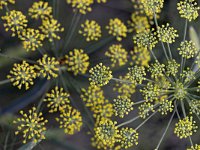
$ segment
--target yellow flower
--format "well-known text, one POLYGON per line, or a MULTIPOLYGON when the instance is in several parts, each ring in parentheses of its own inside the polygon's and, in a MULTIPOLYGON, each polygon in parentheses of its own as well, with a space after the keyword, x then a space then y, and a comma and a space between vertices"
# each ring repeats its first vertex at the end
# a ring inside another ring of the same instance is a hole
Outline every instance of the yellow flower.
POLYGON ((131 32, 135 31, 137 33, 145 31, 145 30, 150 28, 150 25, 147 17, 145 16, 139 15, 135 13, 132 13, 131 18, 132 19, 127 21, 129 22, 127 22, 129 26, 128 27, 128 31, 131 32))
POLYGON ((196 144, 195 145, 190 147, 191 148, 187 148, 187 150, 200 150, 200 145, 196 144))
POLYGON ((45 133, 46 129, 45 125, 48 121, 49 120, 45 120, 42 116, 42 114, 41 112, 37 113, 35 107, 31 108, 33 109, 30 109, 28 114, 27 114, 22 111, 20 111, 20 114, 23 116, 14 121, 15 122, 13 123, 18 125, 17 130, 15 133, 17 135, 21 132, 22 132, 24 140, 23 139, 23 143, 26 143, 27 141, 28 140, 32 140, 36 143, 43 139, 45 139, 45 133))
POLYGON ((97 123, 97 124, 95 128, 94 129, 95 134, 95 138, 102 142, 102 144, 106 146, 107 147, 111 148, 114 147, 115 143, 116 143, 118 138, 119 138, 119 131, 117 125, 116 127, 117 122, 113 122, 113 121, 107 118, 103 118, 98 122, 97 123))
POLYGON ((95 106, 104 104, 105 100, 104 94, 103 90, 99 87, 97 86, 91 85, 86 89, 82 89, 81 99, 85 102, 86 107, 95 107, 95 106))
POLYGON ((138 145, 138 137, 139 139, 138 135, 139 135, 136 130, 135 130, 131 128, 125 127, 127 128, 123 128, 121 129, 119 135, 120 133, 120 140, 119 140, 121 147, 127 149, 131 147, 135 144, 136 145, 138 145))
POLYGON ((134 103, 127 97, 123 95, 124 96, 119 96, 115 99, 113 100, 114 102, 113 106, 114 105, 115 116, 118 116, 122 118, 125 116, 123 115, 128 115, 130 111, 134 110, 133 109, 133 105, 134 103))
POLYGON ((140 0, 140 1, 143 5, 145 12, 147 15, 148 16, 149 16, 155 13, 160 13, 162 8, 163 8, 164 2, 164 0, 140 0))
POLYGON ((22 64, 17 64, 15 63, 13 68, 10 72, 10 75, 7 76, 8 80, 9 78, 10 80, 13 84, 13 86, 17 86, 20 90, 21 89, 23 85, 27 91, 28 89, 31 87, 29 86, 34 84, 33 80, 36 78, 36 74, 34 66, 29 65, 26 61, 23 61, 22 64))
POLYGON ((125 96, 130 98, 132 94, 134 94, 136 90, 136 87, 135 82, 133 82, 129 81, 129 78, 126 74, 124 77, 120 76, 119 79, 122 81, 116 82, 115 88, 114 86, 113 90, 118 92, 118 94, 125 96))
POLYGON ((141 66, 139 65, 146 67, 148 66, 150 61, 151 57, 150 53, 147 48, 135 46, 134 48, 135 49, 130 52, 132 61, 131 60, 130 65, 136 65, 141 66))
POLYGON ((66 110, 61 111, 60 117, 55 119, 57 120, 55 121, 59 122, 60 126, 60 128, 63 128, 65 133, 71 135, 75 134, 76 131, 80 131, 81 128, 83 123, 82 120, 81 113, 77 110, 73 108, 70 106, 69 105, 66 109, 66 110))
POLYGON ((24 49, 28 50, 27 51, 31 50, 34 51, 43 45, 42 43, 44 39, 44 35, 39 32, 39 30, 35 30, 35 29, 28 28, 28 29, 23 31, 21 34, 20 38, 22 41, 22 42, 24 49))
POLYGON ((186 117, 183 119, 179 120, 179 122, 175 124, 175 127, 174 132, 180 139, 185 138, 186 138, 193 135, 194 132, 198 132, 197 131, 198 126, 197 128, 196 123, 197 122, 193 121, 193 117, 192 116, 190 117, 186 116, 188 117, 186 117))
POLYGON ((10 31, 12 32, 12 36, 20 35, 21 33, 27 26, 28 21, 27 20, 25 15, 22 15, 24 14, 20 11, 13 10, 9 12, 6 12, 6 16, 2 16, 2 20, 4 20, 7 22, 3 24, 5 25, 4 26, 6 30, 6 31, 10 31))
POLYGON ((108 1, 106 0, 96 0, 98 4, 99 3, 106 3, 108 1))
POLYGON ((151 72, 151 77, 155 79, 157 79, 159 77, 163 77, 164 76, 165 66, 164 64, 160 64, 157 60, 156 62, 150 65, 148 69, 149 72, 151 72))
POLYGON ((191 100, 189 104, 190 106, 190 112, 191 114, 195 114, 200 115, 200 101, 198 100, 191 100))
POLYGON ((102 36, 101 34, 102 30, 101 32, 101 26, 95 21, 93 20, 89 21, 91 20, 86 20, 84 24, 81 24, 81 29, 79 30, 79 34, 82 34, 85 38, 86 36, 86 41, 92 41, 96 40, 94 41, 100 40, 98 39, 102 36))
POLYGON ((178 37, 177 30, 173 29, 175 28, 169 26, 169 23, 165 24, 167 25, 163 25, 160 27, 158 27, 157 34, 160 41, 167 43, 171 43, 175 42, 175 38, 176 38, 178 37))
POLYGON ((63 88, 58 88, 56 85, 55 89, 52 89, 51 92, 46 94, 46 98, 43 100, 48 103, 47 106, 49 108, 49 112, 51 113, 56 112, 59 110, 59 111, 63 111, 68 106, 70 102, 69 97, 70 96, 69 93, 65 92, 63 88))
POLYGON ((65 62, 67 66, 67 70, 72 72, 75 74, 73 75, 81 74, 85 74, 87 72, 89 65, 89 56, 85 53, 84 52, 82 49, 74 49, 74 50, 69 52, 69 55, 66 55, 65 58, 65 62))
POLYGON ((0 3, 0 9, 3 9, 3 7, 8 5, 10 3, 11 4, 15 4, 15 0, 1 0, 0 3))
POLYGON ((48 2, 38 1, 40 2, 34 2, 31 8, 29 8, 29 14, 32 18, 36 19, 40 18, 45 19, 43 18, 49 17, 50 19, 52 11, 52 7, 48 6, 48 2))
POLYGON ((129 70, 129 71, 127 75, 128 80, 129 80, 134 83, 141 84, 145 78, 144 76, 146 75, 145 68, 142 66, 135 66, 127 69, 129 70))
POLYGON ((118 66, 122 66, 126 64, 128 60, 128 55, 127 51, 123 48, 121 44, 115 44, 109 47, 109 52, 108 50, 105 54, 105 56, 109 57, 112 63, 112 67, 118 66))
POLYGON ((49 57, 45 54, 42 58, 37 61, 38 63, 38 65, 35 65, 35 68, 39 71, 38 76, 48 77, 47 78, 49 81, 52 78, 56 78, 58 75, 59 67, 58 69, 59 62, 55 59, 57 58, 51 57, 49 57))
POLYGON ((106 26, 106 29, 108 29, 108 33, 114 36, 114 38, 115 36, 117 40, 120 41, 127 36, 127 31, 128 31, 126 26, 125 25, 120 19, 116 18, 114 19, 110 19, 109 24, 110 25, 106 26))
POLYGON ((180 55, 184 58, 189 59, 195 57, 198 52, 198 48, 197 50, 195 43, 192 41, 183 41, 182 43, 181 41, 180 47, 178 49, 180 55))
POLYGON ((75 10, 77 10, 82 14, 86 14, 87 12, 91 12, 92 10, 91 6, 94 2, 94 0, 66 0, 66 2, 72 6, 75 10))
POLYGON ((60 40, 60 36, 57 34, 64 31, 64 28, 62 28, 60 23, 58 23, 58 21, 52 18, 44 18, 46 19, 42 20, 42 26, 39 27, 47 39, 51 42, 53 42, 53 39, 57 39, 60 40))
POLYGON ((172 103, 172 101, 163 99, 160 103, 160 105, 158 110, 162 115, 166 115, 169 113, 167 112, 172 112, 174 107, 172 103))
POLYGON ((148 113, 153 112, 155 112, 154 107, 154 105, 150 103, 145 102, 146 103, 142 103, 144 104, 140 105, 138 109, 139 109, 139 116, 143 119, 144 119, 151 114, 148 113))
POLYGON ((90 76, 89 80, 91 84, 92 85, 103 86, 109 83, 109 82, 112 78, 112 72, 109 67, 104 66, 102 63, 100 63, 98 64, 94 67, 89 70, 90 76))
POLYGON ((190 21, 194 20, 199 16, 198 12, 200 8, 197 3, 196 0, 182 0, 184 1, 180 1, 177 5, 177 9, 179 10, 179 14, 180 14, 182 18, 185 18, 189 20, 190 21))
POLYGON ((144 48, 152 50, 158 42, 156 36, 155 38, 156 32, 155 34, 154 29, 147 29, 137 34, 133 38, 134 43, 136 43, 138 47, 144 47, 144 48))
POLYGON ((180 64, 179 64, 173 59, 167 62, 166 71, 167 69, 166 73, 168 77, 169 76, 171 75, 175 77, 179 70, 180 64))

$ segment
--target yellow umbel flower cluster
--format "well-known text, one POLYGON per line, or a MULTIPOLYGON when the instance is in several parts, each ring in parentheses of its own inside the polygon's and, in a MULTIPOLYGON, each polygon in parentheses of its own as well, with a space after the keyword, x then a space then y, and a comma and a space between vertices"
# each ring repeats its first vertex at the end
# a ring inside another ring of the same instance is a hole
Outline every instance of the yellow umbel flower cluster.
POLYGON ((190 21, 197 19, 197 18, 199 15, 198 10, 200 10, 200 6, 199 8, 198 5, 196 1, 197 0, 182 0, 184 1, 180 1, 177 5, 177 9, 179 10, 179 14, 180 14, 182 18, 185 18, 190 21))
POLYGON ((66 134, 73 135, 76 131, 80 131, 81 128, 83 124, 81 114, 78 110, 73 108, 70 106, 67 107, 67 108, 62 111, 61 110, 60 117, 56 118, 56 121, 59 122, 60 126, 60 128, 64 129, 64 131, 66 134))
POLYGON ((155 112, 154 107, 154 105, 148 102, 143 103, 142 105, 140 105, 138 109, 139 109, 139 113, 138 113, 140 117, 140 118, 144 119, 150 115, 150 112, 155 112))
POLYGON ((82 14, 86 14, 87 12, 91 12, 92 10, 91 6, 94 2, 94 0, 66 0, 66 2, 72 6, 75 10, 77 10, 82 14))
POLYGON ((8 5, 10 3, 11 4, 15 4, 15 0, 1 0, 0 3, 0 9, 3 9, 3 7, 8 5))
POLYGON ((164 2, 164 0, 140 0, 140 1, 143 5, 145 12, 147 15, 148 16, 150 16, 154 14, 155 13, 160 13, 162 8, 163 8, 164 2))
POLYGON ((32 18, 37 19, 41 18, 42 19, 47 18, 45 17, 51 18, 52 8, 53 7, 48 6, 48 2, 38 1, 40 2, 34 2, 31 8, 29 8, 29 14, 32 18))
POLYGON ((51 113, 59 111, 64 111, 62 110, 66 109, 70 102, 69 97, 70 96, 69 93, 65 92, 63 88, 59 88, 57 85, 55 88, 51 90, 51 92, 46 94, 46 99, 45 97, 44 102, 47 102, 48 103, 47 106, 49 108, 49 112, 51 113))
POLYGON ((160 78, 158 77, 163 77, 164 76, 165 66, 166 65, 159 63, 157 60, 156 62, 150 65, 148 69, 149 72, 151 72, 151 77, 155 79, 160 78))
POLYGON ((169 60, 167 63, 166 69, 166 73, 169 77, 171 75, 175 77, 179 70, 180 64, 177 63, 176 60, 172 59, 173 60, 169 60))
POLYGON ((133 146, 134 145, 138 145, 138 140, 139 136, 138 138, 139 135, 136 130, 132 129, 133 128, 129 128, 125 127, 127 128, 122 128, 119 133, 120 135, 120 140, 119 140, 121 148, 123 148, 127 149, 133 146))
POLYGON ((109 83, 109 81, 112 79, 113 75, 112 77, 112 72, 109 67, 104 66, 102 63, 97 64, 95 67, 94 67, 89 70, 90 76, 89 80, 91 84, 92 85, 103 86, 109 83))
POLYGON ((128 97, 124 96, 118 96, 117 98, 113 100, 114 102, 113 107, 114 105, 115 116, 118 116, 122 118, 125 116, 123 115, 128 115, 131 110, 132 112, 133 108, 133 104, 134 104, 128 97))
POLYGON ((193 133, 197 132, 197 128, 198 128, 195 121, 193 121, 193 117, 192 116, 188 117, 188 116, 183 119, 179 120, 178 124, 177 122, 175 126, 174 132, 180 139, 185 138, 186 138, 193 135, 193 133))
POLYGON ((126 26, 120 19, 116 18, 113 19, 110 19, 109 24, 110 25, 106 26, 106 29, 108 29, 108 33, 112 35, 119 41, 121 41, 123 37, 124 39, 127 35, 128 30, 126 26))
POLYGON ((150 28, 150 25, 147 17, 145 16, 139 15, 135 13, 132 13, 131 18, 132 19, 127 21, 128 25, 128 32, 133 32, 135 31, 137 33, 145 31, 145 30, 150 28))
POLYGON ((2 20, 5 20, 4 26, 6 31, 10 31, 12 32, 12 36, 20 35, 23 30, 27 27, 27 22, 28 22, 25 15, 22 15, 24 14, 20 11, 13 10, 9 12, 6 12, 6 16, 2 16, 2 20))
POLYGON ((56 78, 58 75, 59 67, 58 69, 59 65, 59 62, 55 59, 57 58, 52 57, 48 57, 46 53, 44 56, 43 54, 43 57, 37 61, 38 63, 38 65, 35 65, 35 67, 39 72, 38 71, 38 76, 47 77, 48 81, 49 80, 52 78, 56 78))
POLYGON ((193 100, 189 103, 190 107, 190 113, 200 115, 200 101, 198 100, 193 100))
POLYGON ((158 111, 163 115, 167 115, 169 113, 167 112, 172 112, 174 108, 174 104, 173 106, 172 101, 166 100, 165 99, 161 101, 160 104, 158 111))
POLYGON ((142 84, 142 81, 146 79, 145 78, 144 76, 146 75, 145 68, 142 66, 135 66, 127 69, 129 70, 129 71, 127 75, 129 77, 127 77, 129 81, 130 79, 130 81, 138 84, 142 84))
POLYGON ((29 86, 34 84, 33 80, 36 78, 36 74, 34 66, 32 66, 25 61, 24 60, 21 64, 17 64, 15 63, 12 70, 10 71, 10 75, 7 75, 7 77, 13 84, 13 86, 17 86, 20 90, 22 87, 23 86, 25 86, 26 91, 27 90, 31 87, 29 86))
POLYGON ((130 52, 132 61, 131 60, 130 65, 140 65, 145 67, 149 66, 149 64, 151 57, 150 53, 147 48, 135 46, 133 50, 130 52))
POLYGON ((110 148, 114 147, 115 142, 117 142, 117 140, 119 137, 119 130, 116 125, 117 123, 118 122, 113 122, 113 121, 107 118, 102 118, 98 123, 94 129, 95 134, 95 138, 99 141, 101 141, 102 144, 106 146, 104 147, 110 147, 110 148))
POLYGON ((125 50, 121 44, 113 44, 115 45, 111 45, 109 48, 109 52, 108 50, 105 54, 105 56, 109 57, 112 63, 112 65, 110 66, 114 67, 118 66, 122 66, 126 64, 128 60, 128 54, 126 50, 126 48, 125 50))
POLYGON ((67 66, 67 70, 72 72, 75 74, 73 75, 81 74, 85 74, 87 72, 89 65, 89 56, 83 51, 85 50, 79 49, 74 49, 74 50, 69 52, 69 55, 66 55, 65 58, 65 62, 67 66))
POLYGON ((178 49, 180 55, 184 58, 188 59, 192 58, 198 53, 198 49, 196 47, 195 43, 192 41, 183 41, 182 43, 181 41, 180 47, 178 49))
POLYGON ((167 43, 171 43, 175 42, 175 38, 176 38, 178 37, 177 30, 176 30, 172 27, 169 26, 169 23, 165 24, 167 25, 163 25, 160 27, 158 27, 157 32, 159 34, 157 34, 160 41, 167 43))
POLYGON ((158 42, 157 38, 155 37, 156 33, 155 31, 154 33, 154 29, 146 29, 146 30, 137 34, 135 34, 137 35, 133 37, 134 43, 137 44, 138 47, 144 47, 144 48, 152 50, 158 42))
POLYGON ((23 31, 21 34, 20 38, 22 41, 23 46, 25 50, 29 51, 31 51, 29 50, 34 51, 43 45, 42 43, 44 39, 45 38, 43 34, 41 34, 39 30, 28 28, 28 29, 23 31))
POLYGON ((23 116, 20 118, 16 118, 18 119, 13 122, 18 125, 17 130, 15 133, 17 135, 21 132, 22 132, 24 140, 23 139, 23 143, 26 143, 28 139, 29 140, 32 140, 36 143, 43 139, 45 139, 45 134, 46 128, 45 126, 48 121, 43 118, 41 112, 37 113, 35 107, 31 108, 33 109, 30 109, 28 114, 27 114, 22 111, 20 111, 20 114, 23 116))
POLYGON ((81 29, 79 30, 79 34, 82 34, 85 38, 86 36, 86 41, 92 41, 96 40, 94 41, 100 40, 98 39, 102 36, 101 34, 102 30, 101 32, 101 26, 95 21, 93 20, 89 21, 91 20, 86 20, 84 24, 81 24, 81 29))
POLYGON ((129 81, 129 78, 126 74, 125 76, 121 76, 118 78, 122 81, 120 82, 121 81, 117 82, 116 81, 115 88, 114 86, 113 90, 118 92, 118 94, 125 96, 129 98, 133 95, 131 94, 134 94, 136 90, 136 86, 134 82, 129 81))
POLYGON ((60 36, 57 34, 64 31, 64 28, 62 28, 60 23, 58 23, 58 21, 52 18, 48 19, 49 18, 46 18, 42 20, 42 26, 38 27, 40 28, 42 32, 45 36, 50 42, 53 42, 54 39, 56 39, 60 40, 60 36))

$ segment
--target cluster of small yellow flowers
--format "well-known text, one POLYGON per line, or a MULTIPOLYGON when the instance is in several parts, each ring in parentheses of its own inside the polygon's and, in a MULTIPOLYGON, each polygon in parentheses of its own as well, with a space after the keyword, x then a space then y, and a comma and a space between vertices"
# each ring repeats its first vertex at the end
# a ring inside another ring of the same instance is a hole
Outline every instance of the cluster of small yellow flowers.
POLYGON ((106 26, 106 29, 108 29, 108 33, 114 36, 114 38, 115 36, 117 40, 120 41, 121 41, 123 37, 124 39, 127 35, 128 30, 126 26, 120 19, 116 18, 114 19, 110 19, 109 24, 110 25, 106 26))
POLYGON ((79 34, 82 34, 85 38, 86 36, 86 41, 92 41, 96 40, 95 41, 99 40, 99 39, 102 35, 101 36, 102 31, 101 30, 101 26, 95 21, 93 20, 89 21, 91 20, 86 20, 84 24, 81 24, 81 29, 79 30, 79 34))
POLYGON ((134 104, 128 97, 124 96, 118 96, 117 98, 113 100, 114 102, 113 107, 114 105, 115 116, 118 116, 122 118, 125 116, 123 115, 128 115, 131 110, 132 112, 133 108, 133 104, 134 104))
POLYGON ((195 145, 190 147, 191 148, 187 148, 187 150, 200 150, 200 145, 196 144, 195 145))
POLYGON ((160 13, 162 8, 163 8, 164 2, 164 0, 147 0, 149 1, 145 0, 141 0, 139 1, 143 4, 145 12, 148 16, 153 14, 156 13, 160 13))
POLYGON ((167 63, 166 69, 166 73, 169 77, 171 75, 175 77, 179 70, 180 64, 177 63, 176 60, 172 59, 173 60, 169 60, 167 63))
POLYGON ((200 115, 200 101, 198 100, 192 100, 192 102, 191 100, 189 104, 190 106, 190 112, 195 114, 200 115))
POLYGON ((174 107, 172 103, 172 101, 166 100, 162 100, 160 103, 160 105, 158 110, 162 115, 166 115, 169 113, 167 112, 172 112, 174 108, 174 107))
POLYGON ((6 31, 10 31, 12 32, 12 36, 20 35, 23 30, 27 27, 27 22, 28 22, 25 15, 22 15, 24 14, 20 11, 13 10, 9 12, 8 13, 7 11, 5 16, 2 16, 2 20, 3 20, 7 21, 4 24, 4 26, 6 31))
POLYGON ((22 42, 24 49, 28 50, 27 51, 31 50, 34 51, 43 45, 42 42, 44 39, 44 35, 39 32, 41 31, 29 28, 27 30, 23 30, 20 36, 20 38, 22 41, 22 42))
POLYGON ((145 16, 139 15, 135 13, 132 13, 131 18, 131 20, 128 20, 128 32, 132 32, 135 31, 137 33, 145 31, 145 30, 150 28, 150 25, 147 17, 145 16))
POLYGON ((28 139, 29 140, 32 140, 36 143, 43 139, 45 139, 45 133, 46 129, 45 125, 48 121, 43 118, 41 112, 37 113, 35 107, 31 108, 33 109, 30 109, 28 114, 27 114, 22 111, 20 111, 20 114, 23 116, 14 121, 14 123, 18 125, 17 130, 15 133, 17 136, 21 131, 23 134, 23 139, 24 137, 23 143, 26 143, 28 139))
POLYGON ((12 70, 10 71, 10 75, 7 75, 7 77, 13 84, 13 86, 17 86, 20 90, 24 84, 26 90, 27 90, 31 87, 29 86, 34 84, 33 80, 36 78, 36 74, 34 66, 32 66, 25 61, 24 60, 21 64, 17 64, 15 63, 12 70))
POLYGON ((134 145, 138 145, 138 135, 139 135, 136 130, 132 129, 133 128, 129 128, 125 127, 127 128, 122 128, 119 133, 120 135, 120 140, 119 140, 121 148, 123 148, 127 149, 133 146, 134 145))
POLYGON ((158 86, 153 84, 152 82, 148 82, 146 86, 142 89, 139 91, 142 92, 143 95, 145 100, 148 101, 152 101, 150 102, 157 101, 158 101, 161 90, 159 86, 158 88, 158 86))
POLYGON ((175 85, 175 89, 174 96, 177 100, 182 100, 186 97, 187 93, 187 92, 183 84, 184 83, 182 83, 178 81, 177 81, 175 85))
POLYGON ((149 116, 150 111, 151 112, 152 112, 156 111, 154 109, 154 105, 150 103, 145 103, 147 102, 143 103, 144 104, 140 105, 138 109, 139 109, 139 113, 138 113, 141 118, 144 119, 148 116, 149 116))
POLYGON ((95 67, 94 67, 89 70, 90 76, 89 80, 91 84, 92 85, 103 86, 109 83, 109 81, 112 79, 113 75, 112 77, 112 72, 109 67, 104 66, 102 63, 97 64, 95 67))
POLYGON ((112 67, 118 66, 122 66, 126 64, 128 60, 128 55, 127 51, 123 48, 121 44, 115 44, 109 47, 109 51, 106 52, 105 55, 110 58, 110 59, 112 63, 112 67))
POLYGON ((188 59, 192 58, 198 53, 198 49, 196 47, 195 43, 192 41, 183 41, 185 42, 181 42, 180 47, 178 49, 180 55, 184 58, 188 59))
POLYGON ((144 48, 152 50, 158 42, 156 36, 155 37, 156 33, 157 32, 153 32, 154 30, 155 29, 149 30, 151 29, 147 29, 143 31, 137 34, 135 34, 137 35, 133 37, 134 43, 135 43, 139 46, 137 47, 144 47, 144 48))
POLYGON ((85 102, 86 107, 97 107, 95 106, 100 105, 104 104, 104 101, 105 99, 103 90, 99 87, 97 86, 91 85, 86 89, 82 89, 81 99, 85 102))
POLYGON ((148 66, 151 58, 150 53, 147 49, 148 48, 140 47, 135 46, 134 48, 135 49, 130 52, 132 60, 130 63, 130 65, 137 64, 135 65, 140 65, 146 67, 148 66))
POLYGON ((51 113, 59 111, 63 111, 68 106, 70 102, 69 97, 70 96, 69 93, 65 92, 63 88, 58 88, 58 86, 56 86, 55 89, 52 89, 51 92, 46 94, 46 98, 44 99, 45 100, 43 101, 48 103, 47 106, 49 108, 49 112, 51 113))
POLYGON ((38 76, 48 77, 47 78, 49 81, 52 78, 56 78, 58 75, 59 67, 58 69, 59 62, 55 59, 57 58, 52 57, 49 57, 45 54, 46 55, 42 55, 44 56, 36 62, 38 62, 38 65, 35 65, 35 68, 39 71, 38 76))
POLYGON ((11 4, 15 4, 15 0, 1 0, 0 3, 0 9, 3 9, 3 7, 8 5, 10 3, 11 4))
POLYGON ((187 70, 183 70, 183 71, 180 75, 181 78, 184 79, 184 83, 186 83, 196 79, 195 74, 196 73, 189 68, 185 69, 187 70))
POLYGON ((178 37, 177 30, 176 30, 172 27, 169 26, 169 23, 168 23, 165 25, 160 26, 162 27, 158 27, 157 31, 157 35, 160 41, 167 43, 171 43, 175 42, 175 38, 176 38, 178 37))
POLYGON ((151 72, 151 77, 155 79, 158 79, 156 78, 160 77, 164 76, 163 72, 165 71, 165 65, 164 64, 160 64, 157 60, 156 62, 150 65, 148 69, 149 72, 151 72))
POLYGON ((129 70, 129 71, 127 75, 129 80, 132 82, 136 82, 137 84, 141 84, 144 79, 145 81, 145 77, 144 76, 146 75, 145 68, 142 66, 135 66, 127 69, 129 70))
POLYGON ((199 17, 198 11, 200 8, 197 3, 196 0, 182 0, 184 1, 180 1, 177 5, 177 9, 179 10, 179 14, 180 14, 182 18, 185 18, 190 21, 197 19, 198 15, 199 17))
POLYGON ((102 118, 98 123, 96 127, 94 129, 95 134, 95 138, 102 142, 103 145, 105 145, 110 148, 114 147, 115 143, 116 143, 118 138, 119 138, 119 130, 117 126, 116 127, 117 122, 113 122, 113 121, 107 118, 102 118))
POLYGON ((125 96, 130 98, 132 94, 134 94, 136 90, 136 87, 135 82, 133 82, 129 81, 127 80, 129 80, 127 75, 123 76, 125 77, 120 76, 119 78, 121 81, 117 82, 116 83, 115 88, 114 86, 113 90, 118 92, 118 94, 125 96), (126 82, 122 82, 124 81, 128 81, 127 84, 126 82))
POLYGON ((71 135, 73 135, 76 131, 80 131, 81 128, 83 124, 81 114, 78 110, 75 109, 70 106, 68 106, 65 110, 61 111, 60 116, 59 118, 56 118, 56 121, 59 122, 60 126, 60 128, 63 128, 65 133, 71 135))
POLYGON ((188 117, 188 116, 183 119, 179 120, 178 124, 177 122, 175 126, 174 132, 180 139, 185 138, 186 138, 193 135, 193 133, 195 133, 196 132, 198 127, 197 126, 195 121, 193 121, 193 117, 192 116, 188 117))
POLYGON ((74 50, 69 52, 69 55, 66 55, 65 58, 65 62, 67 66, 67 70, 72 72, 75 74, 73 75, 84 74, 87 72, 89 65, 89 58, 88 54, 85 53, 84 50, 80 49, 74 49, 74 50))
POLYGON ((91 6, 94 2, 94 0, 66 0, 66 2, 72 6, 75 10, 77 10, 82 14, 86 14, 87 12, 91 12, 92 10, 91 6))
POLYGON ((109 103, 108 99, 107 101, 106 99, 103 104, 99 104, 94 107, 91 107, 91 111, 93 111, 94 115, 93 113, 93 117, 98 119, 103 117, 104 118, 108 118, 112 117, 114 113, 113 104, 109 103))
POLYGON ((167 76, 163 76, 161 77, 160 77, 156 79, 155 78, 155 82, 154 80, 156 86, 159 86, 157 87, 163 90, 168 90, 171 86, 171 84, 167 76))
POLYGON ((42 20, 42 26, 39 27, 47 39, 51 42, 53 42, 53 39, 57 39, 60 40, 60 36, 56 34, 64 31, 64 28, 62 28, 60 23, 58 23, 58 21, 52 18, 46 18, 42 20))
POLYGON ((47 18, 45 17, 51 18, 52 8, 53 7, 48 6, 48 2, 38 1, 40 2, 34 2, 31 8, 29 8, 29 14, 32 18, 37 19, 41 18, 42 19, 47 18))

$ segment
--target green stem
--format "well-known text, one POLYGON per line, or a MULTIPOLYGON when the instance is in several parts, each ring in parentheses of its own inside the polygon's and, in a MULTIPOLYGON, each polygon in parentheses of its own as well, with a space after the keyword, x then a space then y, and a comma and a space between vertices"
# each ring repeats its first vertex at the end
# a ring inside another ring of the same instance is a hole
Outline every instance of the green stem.
POLYGON ((140 118, 139 117, 138 115, 137 117, 135 117, 129 120, 118 125, 116 126, 118 127, 122 127, 123 126, 131 123, 140 118))
POLYGON ((0 85, 4 85, 5 84, 10 83, 10 81, 11 80, 8 79, 0 81, 0 85))

